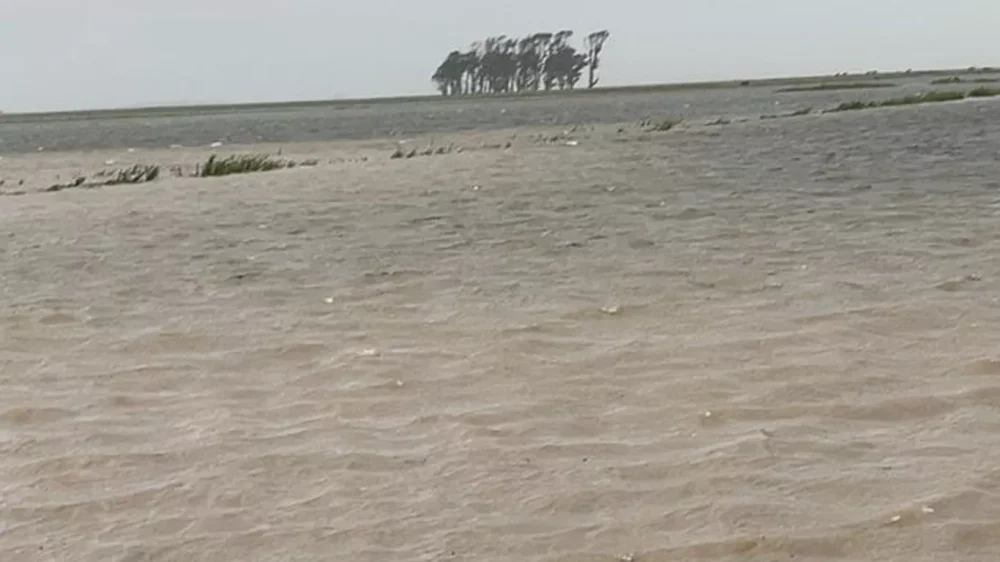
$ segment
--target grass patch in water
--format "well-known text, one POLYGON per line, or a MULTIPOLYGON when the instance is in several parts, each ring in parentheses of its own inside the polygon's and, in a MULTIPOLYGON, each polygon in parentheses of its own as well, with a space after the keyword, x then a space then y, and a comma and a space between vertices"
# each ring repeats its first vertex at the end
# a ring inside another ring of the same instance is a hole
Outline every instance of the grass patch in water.
POLYGON ((878 106, 887 107, 941 102, 956 101, 966 98, 966 93, 957 91, 933 91, 925 93, 905 96, 900 98, 894 98, 878 103, 878 106))
POLYGON ((659 122, 650 123, 648 131, 659 132, 664 132, 668 131, 672 129, 681 123, 681 121, 667 118, 659 122))
POLYGON ((968 92, 968 97, 973 98, 978 98, 993 97, 1000 96, 1000 89, 994 88, 981 87, 975 89, 968 92))
POLYGON ((127 168, 101 171, 96 177, 101 179, 89 182, 85 176, 78 176, 71 182, 61 184, 57 183, 45 189, 46 192, 56 192, 73 188, 93 188, 118 185, 147 183, 156 180, 160 173, 160 165, 142 165, 138 164, 127 168))
POLYGON ((102 183, 106 185, 138 184, 153 181, 159 177, 160 171, 160 166, 156 165, 137 165, 128 168, 115 170, 106 175, 109 178, 102 183))
POLYGON ((878 106, 875 102, 870 102, 852 101, 842 103, 830 111, 835 112, 862 110, 878 106))
POLYGON ((957 76, 951 76, 931 81, 931 85, 957 84, 962 83, 976 83, 980 84, 985 83, 995 83, 1000 82, 1000 79, 994 78, 979 78, 967 79, 957 76))
POLYGON ((849 90, 887 88, 895 87, 897 85, 890 83, 883 83, 852 83, 832 84, 826 83, 813 86, 804 86, 783 88, 776 91, 780 93, 805 92, 824 91, 849 90))
POLYGON ((210 177, 270 171, 294 167, 294 162, 269 156, 264 154, 254 154, 236 155, 220 158, 213 154, 206 162, 198 167, 195 175, 199 177, 210 177))
MULTIPOLYGON (((936 103, 963 100, 967 97, 988 97, 982 93, 975 95, 971 92, 967 93, 956 91, 933 91, 925 93, 910 95, 899 98, 894 98, 878 102, 869 102, 857 101, 845 102, 830 111, 834 112, 851 111, 882 107, 892 107, 932 103, 936 103)), ((985 88, 972 91, 994 92, 985 88)))

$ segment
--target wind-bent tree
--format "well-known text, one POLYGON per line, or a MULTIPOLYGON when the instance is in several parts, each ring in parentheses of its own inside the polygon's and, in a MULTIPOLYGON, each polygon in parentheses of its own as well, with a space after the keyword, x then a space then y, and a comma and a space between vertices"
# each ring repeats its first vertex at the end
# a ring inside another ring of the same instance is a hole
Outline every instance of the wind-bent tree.
POLYGON ((600 62, 600 57, 604 44, 611 34, 606 30, 591 33, 586 39, 585 44, 588 51, 589 75, 588 84, 588 88, 594 88, 597 84, 599 80, 597 73, 600 62))
POLYGON ((458 51, 452 51, 436 70, 432 78, 442 95, 449 96, 460 95, 464 93, 462 87, 462 81, 464 72, 463 63, 463 55, 458 51))
POLYGON ((481 42, 474 43, 467 52, 451 51, 432 76, 432 80, 441 94, 447 96, 483 94, 505 94, 557 89, 570 91, 579 83, 584 69, 589 67, 588 87, 595 87, 598 80, 596 73, 600 63, 599 56, 610 33, 601 31, 590 34, 585 40, 586 53, 580 53, 568 43, 574 33, 570 30, 563 30, 556 33, 538 33, 519 39, 502 36, 490 37, 481 42))

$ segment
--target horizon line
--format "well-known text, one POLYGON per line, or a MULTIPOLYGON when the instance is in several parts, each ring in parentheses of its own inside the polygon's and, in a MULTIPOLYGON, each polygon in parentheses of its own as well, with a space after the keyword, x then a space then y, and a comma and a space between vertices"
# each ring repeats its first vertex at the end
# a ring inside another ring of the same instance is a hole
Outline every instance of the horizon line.
POLYGON ((878 79, 908 77, 921 77, 975 73, 1000 73, 1000 68, 993 66, 971 66, 962 68, 936 68, 881 71, 874 70, 825 74, 791 75, 751 78, 738 78, 677 82, 642 83, 567 90, 557 90, 493 94, 446 96, 438 94, 408 94, 364 97, 267 101, 188 103, 170 103, 117 107, 102 107, 54 110, 40 110, 5 112, 0 107, 0 121, 36 118, 82 117, 108 115, 130 115, 203 112, 208 113, 223 111, 230 112, 286 108, 346 105, 355 105, 369 103, 397 103, 430 101, 451 102, 466 100, 497 100, 526 99, 550 96, 561 96, 590 95, 651 91, 714 89, 743 87, 786 85, 825 79, 878 79))

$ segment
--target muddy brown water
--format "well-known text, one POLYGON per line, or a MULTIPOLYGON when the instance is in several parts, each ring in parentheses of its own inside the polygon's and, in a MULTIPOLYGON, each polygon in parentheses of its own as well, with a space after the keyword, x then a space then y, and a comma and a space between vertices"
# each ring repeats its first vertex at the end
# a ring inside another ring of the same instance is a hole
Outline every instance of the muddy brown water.
MULTIPOLYGON (((387 158, 391 144, 316 144, 289 149, 324 158, 318 167, 215 179, 163 178, 151 184, 0 197, 0 559, 14 561, 530 561, 996 561, 1000 547, 1000 103, 985 101, 650 133, 596 128, 575 134, 576 145, 532 142, 526 132, 453 133, 447 142, 472 147, 514 138, 512 147, 397 160, 387 158)), ((0 166, 7 177, 44 177, 100 167, 109 153, 55 153, 7 157, 0 166)), ((137 151, 126 158, 167 163, 197 162, 204 151, 137 151)))

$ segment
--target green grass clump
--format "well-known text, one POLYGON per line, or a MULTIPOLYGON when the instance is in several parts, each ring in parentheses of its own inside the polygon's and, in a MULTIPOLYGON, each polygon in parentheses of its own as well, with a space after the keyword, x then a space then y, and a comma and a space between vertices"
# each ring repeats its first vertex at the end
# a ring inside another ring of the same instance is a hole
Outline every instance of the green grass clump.
POLYGON ((246 155, 234 155, 223 158, 219 158, 215 155, 210 156, 208 160, 197 169, 196 175, 200 177, 209 177, 258 172, 262 172, 294 167, 294 163, 287 160, 275 158, 262 154, 250 154, 246 155))
POLYGON ((127 168, 111 170, 104 170, 95 176, 101 180, 88 181, 85 176, 77 176, 72 182, 61 184, 55 184, 45 189, 46 192, 56 192, 73 188, 92 188, 128 184, 139 184, 153 181, 159 177, 161 167, 157 165, 142 165, 138 164, 127 168))
POLYGON ((955 84, 963 82, 962 78, 958 76, 949 76, 951 77, 940 78, 932 81, 931 84, 934 85, 955 84))
POLYGON ((853 101, 843 103, 829 111, 834 112, 860 110, 881 107, 891 107, 913 105, 927 103, 945 102, 961 100, 967 97, 966 93, 958 91, 933 91, 925 93, 910 95, 899 98, 894 98, 878 102, 871 102, 853 101))
POLYGON ((842 103, 832 110, 830 111, 838 112, 860 110, 876 107, 877 103, 873 102, 852 101, 842 103))
POLYGON ((1000 89, 994 88, 981 87, 972 90, 968 93, 968 97, 972 98, 976 98, 993 97, 1000 96, 1000 89))
POLYGON ((107 174, 108 179, 102 183, 105 185, 138 184, 153 181, 159 177, 160 169, 159 165, 137 165, 128 168, 115 170, 107 174))
POLYGON ((668 118, 656 123, 652 123, 649 129, 650 131, 663 132, 669 131, 681 123, 681 121, 668 118))
POLYGON ((780 93, 803 92, 825 91, 844 90, 887 88, 895 87, 897 85, 890 83, 844 83, 840 84, 832 83, 825 83, 812 86, 806 86, 790 87, 777 90, 780 93))
POLYGON ((882 107, 887 107, 940 102, 955 101, 963 99, 967 96, 965 93, 957 91, 933 91, 925 93, 905 96, 901 98, 893 98, 876 104, 882 107))

